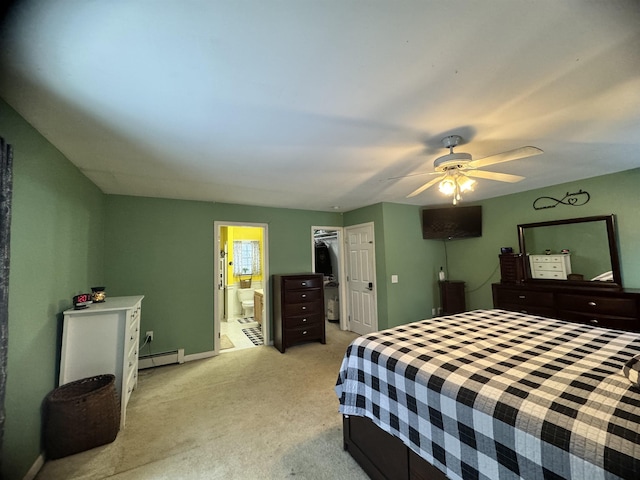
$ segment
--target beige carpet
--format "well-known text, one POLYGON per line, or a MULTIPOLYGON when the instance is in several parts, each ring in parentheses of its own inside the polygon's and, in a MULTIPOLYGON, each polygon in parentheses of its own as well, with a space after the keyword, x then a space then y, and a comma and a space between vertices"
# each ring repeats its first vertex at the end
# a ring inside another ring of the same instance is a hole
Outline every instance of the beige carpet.
POLYGON ((327 323, 327 345, 315 342, 292 347, 282 354, 269 345, 230 352, 208 359, 140 371, 139 384, 129 403, 126 426, 113 443, 58 460, 47 462, 37 476, 38 480, 116 479, 120 480, 193 479, 319 479, 364 480, 369 478, 342 448, 341 418, 334 386, 344 351, 355 335, 338 329, 336 324, 327 323))
POLYGON ((220 348, 221 350, 228 349, 236 347, 235 346, 228 336, 226 334, 222 334, 220 340, 220 348))

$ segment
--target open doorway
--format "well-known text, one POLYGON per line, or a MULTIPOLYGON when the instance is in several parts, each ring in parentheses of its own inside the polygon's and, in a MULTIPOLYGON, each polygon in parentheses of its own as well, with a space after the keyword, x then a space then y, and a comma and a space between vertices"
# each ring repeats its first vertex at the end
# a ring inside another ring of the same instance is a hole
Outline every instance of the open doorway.
POLYGON ((214 310, 214 354, 271 344, 269 310, 268 233, 266 224, 230 222, 216 222, 214 224, 214 310))
POLYGON ((324 279, 325 319, 329 322, 338 325, 341 330, 349 330, 346 299, 346 277, 344 253, 343 228, 328 226, 312 226, 312 265, 314 273, 323 273, 324 279))

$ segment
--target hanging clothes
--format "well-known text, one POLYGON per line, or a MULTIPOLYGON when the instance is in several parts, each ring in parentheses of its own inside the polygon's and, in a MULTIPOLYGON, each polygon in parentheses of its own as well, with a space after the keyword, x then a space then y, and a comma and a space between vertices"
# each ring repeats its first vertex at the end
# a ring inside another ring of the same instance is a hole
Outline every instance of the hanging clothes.
POLYGON ((328 246, 323 242, 316 242, 315 247, 315 269, 316 273, 323 273, 325 276, 332 275, 332 266, 330 254, 328 246))

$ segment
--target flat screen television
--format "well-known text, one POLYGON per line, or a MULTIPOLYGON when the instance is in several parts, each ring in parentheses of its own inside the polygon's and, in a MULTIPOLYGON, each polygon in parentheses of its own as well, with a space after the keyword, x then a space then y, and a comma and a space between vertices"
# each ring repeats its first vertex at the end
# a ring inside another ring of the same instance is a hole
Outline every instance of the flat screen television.
POLYGON ((457 206, 430 208, 426 208, 422 210, 422 230, 424 239, 452 239, 478 237, 482 237, 482 213, 481 206, 461 206, 457 206))

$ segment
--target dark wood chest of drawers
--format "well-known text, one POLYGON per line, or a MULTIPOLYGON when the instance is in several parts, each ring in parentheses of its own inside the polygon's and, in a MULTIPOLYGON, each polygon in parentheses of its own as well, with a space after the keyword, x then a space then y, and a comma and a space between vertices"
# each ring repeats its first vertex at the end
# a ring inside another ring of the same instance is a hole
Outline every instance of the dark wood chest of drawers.
POLYGON ((492 284, 494 307, 514 311, 605 327, 633 331, 640 331, 640 293, 626 290, 581 288, 569 286, 546 286, 530 285, 526 284, 492 284))
POLYGON ((274 332, 274 345, 281 353, 285 353, 286 348, 298 343, 310 341, 319 341, 326 344, 324 305, 323 274, 304 273, 300 274, 273 275, 273 310, 274 332))
POLYGON ((440 299, 440 303, 443 315, 448 315, 463 312, 466 310, 465 294, 465 282, 459 281, 439 281, 440 299))

